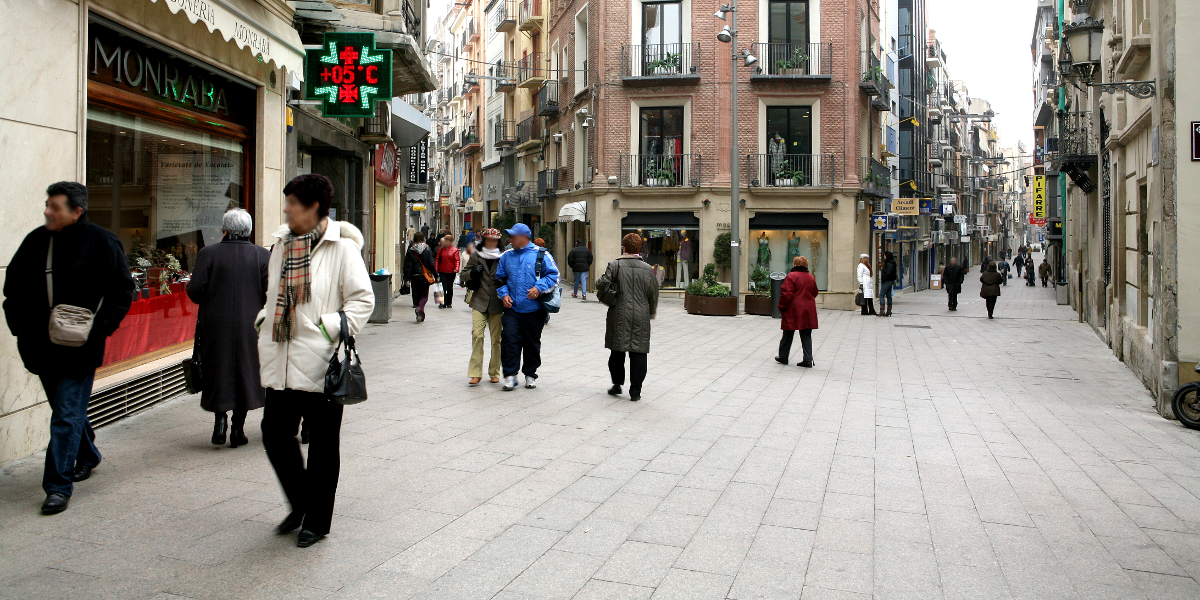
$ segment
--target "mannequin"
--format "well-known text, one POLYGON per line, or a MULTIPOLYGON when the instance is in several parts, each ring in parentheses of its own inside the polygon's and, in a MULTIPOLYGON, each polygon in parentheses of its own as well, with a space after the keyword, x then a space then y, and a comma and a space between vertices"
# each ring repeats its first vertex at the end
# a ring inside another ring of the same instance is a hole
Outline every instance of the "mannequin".
POLYGON ((674 231, 667 229, 662 244, 662 253, 664 257, 665 275, 665 279, 677 284, 676 279, 676 265, 678 245, 674 231))
POLYGON ((682 240, 680 241, 678 254, 679 262, 678 267, 679 287, 685 288, 689 285, 691 280, 690 269, 690 264, 692 253, 692 243, 689 236, 685 232, 681 232, 682 236, 682 240))
POLYGON ((800 254, 799 246, 800 240, 797 236, 797 232, 792 231, 787 243, 787 261, 784 265, 790 265, 795 257, 799 256, 800 254))
POLYGON ((769 240, 765 232, 760 233, 758 240, 759 248, 757 265, 769 270, 769 268, 771 257, 771 251, 769 247, 769 240))

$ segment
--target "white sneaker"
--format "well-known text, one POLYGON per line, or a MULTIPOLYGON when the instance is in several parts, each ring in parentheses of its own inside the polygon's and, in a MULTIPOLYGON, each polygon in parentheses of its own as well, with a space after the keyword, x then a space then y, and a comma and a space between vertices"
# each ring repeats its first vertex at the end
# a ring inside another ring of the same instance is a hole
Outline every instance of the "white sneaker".
POLYGON ((525 389, 534 389, 537 387, 536 384, 537 377, 525 376, 525 389))
POLYGON ((509 376, 504 378, 504 384, 502 388, 503 391, 511 391, 518 386, 517 376, 509 376))

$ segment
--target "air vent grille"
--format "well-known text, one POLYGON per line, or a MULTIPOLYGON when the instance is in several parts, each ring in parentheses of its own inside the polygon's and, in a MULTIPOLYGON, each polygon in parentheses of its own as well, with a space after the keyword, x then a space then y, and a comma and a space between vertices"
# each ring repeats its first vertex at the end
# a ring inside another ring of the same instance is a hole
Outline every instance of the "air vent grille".
POLYGON ((168 399, 187 392, 181 365, 177 364, 161 371, 152 372, 139 377, 102 390, 93 395, 89 404, 88 415, 93 427, 100 427, 130 416, 168 399))

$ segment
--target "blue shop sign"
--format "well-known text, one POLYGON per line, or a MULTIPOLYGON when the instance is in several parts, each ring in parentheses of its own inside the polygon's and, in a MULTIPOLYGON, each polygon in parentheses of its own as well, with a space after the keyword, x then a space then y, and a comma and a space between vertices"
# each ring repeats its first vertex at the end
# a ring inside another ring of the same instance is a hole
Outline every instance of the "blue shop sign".
POLYGON ((876 213, 871 216, 871 227, 872 231, 896 231, 898 224, 898 215, 881 213, 876 213))
POLYGON ((929 215, 933 214, 933 209, 934 203, 933 198, 918 198, 919 210, 919 215, 929 215))

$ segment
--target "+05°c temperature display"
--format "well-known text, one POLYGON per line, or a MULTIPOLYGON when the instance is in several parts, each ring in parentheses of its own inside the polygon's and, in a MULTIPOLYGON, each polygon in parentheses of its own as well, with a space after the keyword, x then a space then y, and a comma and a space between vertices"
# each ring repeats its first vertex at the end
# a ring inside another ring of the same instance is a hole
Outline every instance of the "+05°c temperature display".
POLYGON ((375 101, 388 100, 392 97, 392 52, 388 49, 376 49, 373 33, 326 33, 320 50, 306 50, 306 99, 322 101, 322 116, 331 117, 369 118, 374 116, 375 101))

